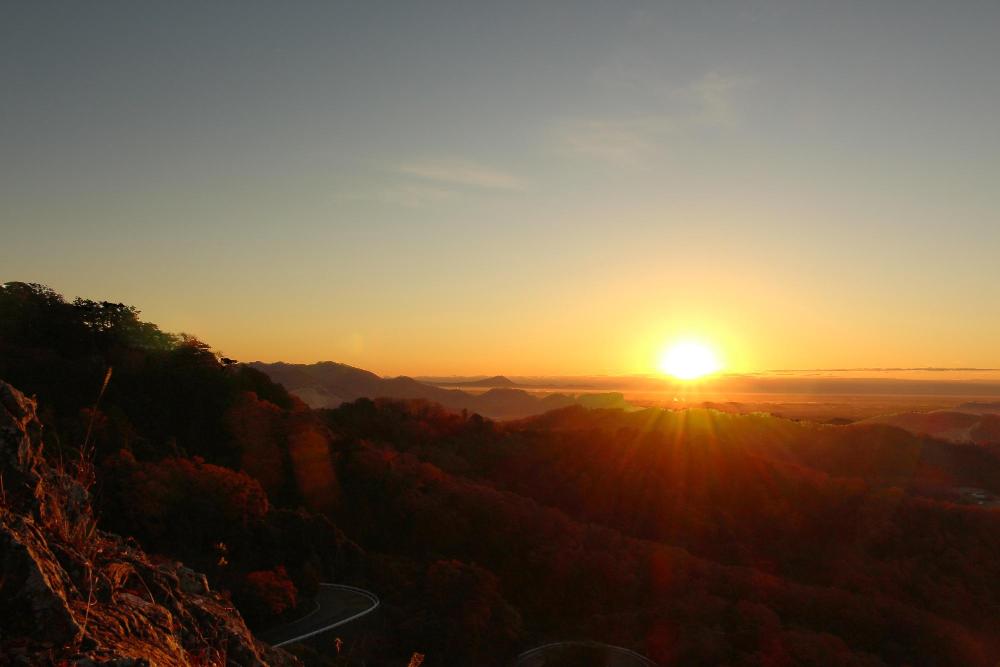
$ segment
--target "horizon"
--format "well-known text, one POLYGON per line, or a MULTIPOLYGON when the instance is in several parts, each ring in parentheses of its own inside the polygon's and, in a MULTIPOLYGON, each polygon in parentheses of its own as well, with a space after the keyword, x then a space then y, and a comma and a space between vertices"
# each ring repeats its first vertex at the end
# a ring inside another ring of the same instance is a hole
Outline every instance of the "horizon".
POLYGON ((0 4, 0 419, 0 653, 18 664, 309 667, 825 666, 842 665, 1000 667, 1000 0, 885 0, 817 3, 786 0, 504 2, 355 0, 169 2, 29 0, 0 4))
POLYGON ((726 372, 795 368, 1000 367, 1000 310, 994 307, 991 287, 1000 283, 1000 197, 994 185, 1000 173, 1000 73, 999 5, 886 2, 854 7, 809 7, 781 2, 705 6, 701 4, 505 8, 438 2, 418 9, 404 5, 199 6, 180 3, 144 8, 117 2, 75 6, 39 2, 6 7, 0 29, 0 82, 10 91, 0 132, 0 213, 6 241, 0 249, 6 280, 39 281, 65 294, 132 303, 166 331, 191 331, 235 359, 336 360, 387 374, 475 374, 488 365, 515 375, 628 374, 654 372, 666 348, 689 339, 711 348, 726 372))
MULTIPOLYGON (((989 379, 982 376, 993 374, 1000 378, 1000 368, 987 368, 903 367, 899 368, 836 368, 766 369, 755 371, 736 372, 721 370, 697 379, 701 383, 729 378, 789 377, 845 379, 862 379, 921 380, 920 375, 925 374, 928 381, 943 381, 989 379), (854 373, 874 374, 861 377, 849 378, 854 373)), ((410 377, 420 380, 451 381, 471 381, 497 378, 525 380, 578 379, 600 378, 617 379, 637 378, 662 380, 666 382, 691 382, 680 378, 673 378, 667 373, 661 371, 609 374, 579 373, 571 374, 522 374, 489 372, 450 374, 379 373, 374 370, 332 359, 322 359, 311 362, 289 362, 281 359, 269 360, 244 360, 243 363, 283 364, 308 366, 312 365, 337 364, 374 372, 381 377, 410 377)))
MULTIPOLYGON (((736 370, 726 365, 694 381, 698 383, 714 382, 728 378, 776 378, 789 377, 842 378, 857 373, 870 374, 856 379, 884 379, 938 382, 955 382, 1000 379, 1000 367, 946 366, 837 367, 769 368, 736 370), (982 377, 993 373, 997 378, 982 377)), ((659 379, 666 383, 676 382, 687 383, 693 381, 673 377, 667 372, 655 368, 655 358, 645 370, 614 372, 531 373, 471 371, 450 373, 430 372, 385 371, 378 367, 369 367, 344 359, 321 358, 300 361, 280 356, 269 358, 245 358, 236 360, 245 363, 308 365, 330 363, 341 364, 372 372, 384 378, 399 377, 442 380, 450 378, 467 380, 484 379, 497 376, 524 379, 646 378, 659 379)), ((228 352, 196 332, 183 329, 171 330, 160 328, 167 333, 189 335, 209 344, 218 356, 231 356, 228 352)), ((115 303, 115 299, 77 295, 63 294, 67 299, 86 298, 115 303)), ((670 344, 685 338, 666 339, 659 351, 669 348, 670 344)), ((141 318, 156 324, 154 320, 144 316, 142 309, 138 308, 141 318)))
POLYGON ((720 371, 694 379, 679 378, 663 372, 619 374, 527 375, 500 373, 479 373, 455 375, 431 374, 383 373, 334 360, 322 360, 307 364, 255 360, 244 362, 249 364, 305 366, 335 364, 369 372, 386 379, 408 377, 423 383, 466 390, 490 387, 476 382, 497 379, 513 382, 511 387, 533 392, 616 391, 624 393, 626 397, 654 393, 675 394, 689 400, 723 400, 737 396, 766 395, 834 396, 877 395, 890 396, 923 395, 975 397, 987 398, 1000 396, 1000 368, 783 369, 741 373, 720 371))

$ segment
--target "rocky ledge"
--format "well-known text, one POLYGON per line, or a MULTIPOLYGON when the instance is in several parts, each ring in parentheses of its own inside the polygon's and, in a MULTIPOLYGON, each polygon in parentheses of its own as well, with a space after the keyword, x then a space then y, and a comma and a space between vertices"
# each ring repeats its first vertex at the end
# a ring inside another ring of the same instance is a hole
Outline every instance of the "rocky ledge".
POLYGON ((289 654, 261 643, 250 633, 238 611, 219 594, 209 589, 205 577, 175 562, 156 563, 132 541, 97 529, 88 492, 76 475, 51 467, 42 456, 41 426, 36 416, 36 402, 0 380, 0 657, 0 664, 80 666, 109 665, 124 667, 135 665, 229 665, 254 666, 299 664, 289 654))

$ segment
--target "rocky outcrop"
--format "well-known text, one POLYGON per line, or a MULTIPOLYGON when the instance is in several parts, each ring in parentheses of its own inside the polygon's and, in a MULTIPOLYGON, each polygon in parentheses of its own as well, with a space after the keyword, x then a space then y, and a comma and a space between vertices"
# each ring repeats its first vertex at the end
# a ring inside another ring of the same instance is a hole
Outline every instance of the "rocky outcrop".
POLYGON ((83 470, 74 470, 75 475, 49 466, 42 454, 41 426, 37 418, 35 402, 0 380, 0 664, 27 665, 165 665, 294 665, 295 659, 254 639, 237 610, 216 592, 210 590, 203 576, 175 562, 155 562, 131 541, 97 529, 86 487, 78 481, 83 470))

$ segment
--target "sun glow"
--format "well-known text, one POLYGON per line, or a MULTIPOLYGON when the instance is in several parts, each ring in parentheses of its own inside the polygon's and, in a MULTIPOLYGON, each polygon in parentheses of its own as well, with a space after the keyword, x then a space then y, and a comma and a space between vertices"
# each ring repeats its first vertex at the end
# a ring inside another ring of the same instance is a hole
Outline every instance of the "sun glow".
POLYGON ((664 351, 660 359, 659 367, 662 372, 682 380, 693 380, 718 371, 722 366, 715 354, 710 348, 702 344, 694 342, 681 342, 671 346, 664 351))

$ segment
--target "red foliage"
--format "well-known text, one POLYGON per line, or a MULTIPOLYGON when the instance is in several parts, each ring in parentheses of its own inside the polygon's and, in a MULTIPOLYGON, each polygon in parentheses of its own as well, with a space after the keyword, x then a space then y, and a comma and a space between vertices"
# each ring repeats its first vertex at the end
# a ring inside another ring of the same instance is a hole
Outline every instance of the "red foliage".
MULTIPOLYGON (((1000 513, 918 499, 900 485, 920 469, 926 450, 914 437, 893 429, 818 428, 766 417, 653 411, 634 414, 569 410, 491 431, 377 443, 360 440, 341 447, 338 458, 344 495, 336 517, 352 536, 371 548, 431 562, 427 605, 456 610, 473 623, 464 634, 475 638, 479 607, 464 608, 463 600, 475 599, 474 586, 459 587, 463 594, 448 599, 450 582, 464 580, 447 557, 477 563, 495 573, 505 595, 523 614, 526 626, 547 636, 587 636, 637 648, 666 664, 796 665, 801 664, 987 664, 1000 653, 994 639, 1000 626, 1000 594, 989 582, 1000 580, 1000 513)), ((407 434, 445 431, 407 425, 407 434)), ((424 641, 450 634, 441 626, 424 641)))
POLYGON ((247 574, 241 585, 234 593, 238 606, 249 621, 258 624, 270 622, 296 606, 298 592, 283 566, 278 566, 274 569, 254 571, 247 574))
POLYGON ((230 432, 236 440, 240 456, 241 468, 260 483, 269 493, 274 494, 280 490, 286 481, 286 455, 283 446, 283 411, 272 403, 260 399, 253 392, 244 392, 226 412, 226 422, 230 432))
POLYGON ((155 462, 139 462, 125 450, 105 463, 106 495, 112 505, 107 514, 119 521, 128 523, 149 548, 176 553, 178 546, 186 545, 195 553, 211 553, 211 544, 232 541, 231 535, 244 532, 252 525, 263 520, 269 509, 267 498, 259 482, 244 473, 208 463, 197 457, 193 459, 174 457, 155 462))

